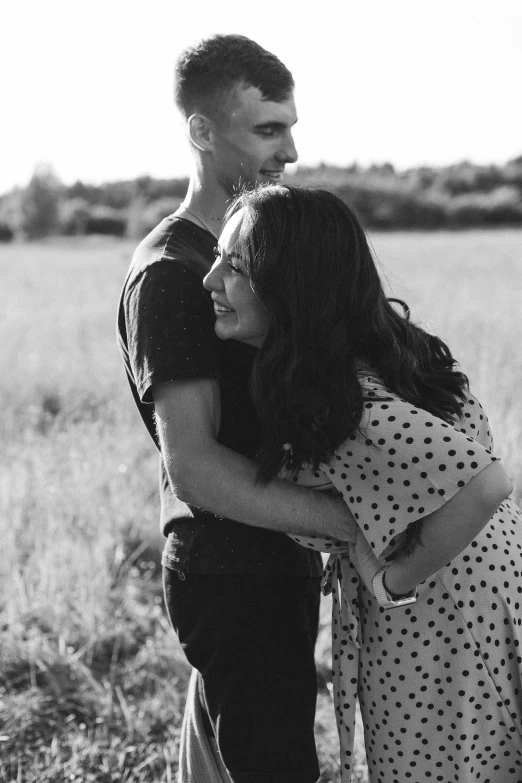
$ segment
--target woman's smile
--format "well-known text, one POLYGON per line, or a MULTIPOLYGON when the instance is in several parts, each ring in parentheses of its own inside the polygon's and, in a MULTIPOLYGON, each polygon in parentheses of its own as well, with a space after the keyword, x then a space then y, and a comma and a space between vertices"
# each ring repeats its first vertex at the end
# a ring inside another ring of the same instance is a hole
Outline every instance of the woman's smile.
POLYGON ((216 300, 212 294, 212 298, 214 302, 214 310, 216 317, 224 316, 231 313, 235 313, 234 309, 216 300))

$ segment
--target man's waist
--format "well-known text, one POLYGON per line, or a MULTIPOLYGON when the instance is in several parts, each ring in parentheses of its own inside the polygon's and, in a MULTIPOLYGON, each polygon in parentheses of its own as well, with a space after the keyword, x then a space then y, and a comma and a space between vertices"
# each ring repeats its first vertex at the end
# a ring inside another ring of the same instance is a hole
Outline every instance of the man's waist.
POLYGON ((289 573, 319 577, 322 573, 322 562, 319 553, 308 550, 282 533, 252 527, 230 520, 219 518, 205 512, 192 518, 170 520, 164 531, 168 536, 163 555, 163 564, 167 567, 190 573, 289 573))

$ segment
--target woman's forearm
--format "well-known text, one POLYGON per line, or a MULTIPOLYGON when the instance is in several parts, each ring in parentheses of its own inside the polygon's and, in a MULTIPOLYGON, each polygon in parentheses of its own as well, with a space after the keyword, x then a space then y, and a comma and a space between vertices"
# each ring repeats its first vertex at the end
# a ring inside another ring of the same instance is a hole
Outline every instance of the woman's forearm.
POLYGON ((386 570, 386 587, 395 595, 406 594, 423 581, 438 571, 467 547, 489 521, 500 504, 512 492, 512 485, 500 462, 496 461, 492 463, 469 481, 467 485, 439 509, 423 519, 421 539, 423 544, 417 547, 411 555, 399 554, 386 570))

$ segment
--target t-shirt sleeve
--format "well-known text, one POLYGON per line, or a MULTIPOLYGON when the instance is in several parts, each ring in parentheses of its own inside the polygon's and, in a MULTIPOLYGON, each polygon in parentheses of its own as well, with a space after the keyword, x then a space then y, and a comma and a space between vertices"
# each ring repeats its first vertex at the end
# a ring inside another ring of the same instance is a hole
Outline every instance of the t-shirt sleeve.
POLYGON ((381 556, 412 523, 434 512, 450 499, 475 476, 495 459, 490 450, 457 429, 427 412, 401 400, 367 402, 359 434, 350 437, 337 451, 333 459, 322 467, 349 506, 361 529, 377 556, 381 556))
POLYGON ((214 332, 215 319, 210 295, 203 287, 201 278, 182 265, 167 259, 152 265, 141 274, 125 296, 125 313, 130 363, 140 398, 144 402, 152 402, 151 388, 154 384, 169 381, 202 378, 218 378, 219 341, 214 332))

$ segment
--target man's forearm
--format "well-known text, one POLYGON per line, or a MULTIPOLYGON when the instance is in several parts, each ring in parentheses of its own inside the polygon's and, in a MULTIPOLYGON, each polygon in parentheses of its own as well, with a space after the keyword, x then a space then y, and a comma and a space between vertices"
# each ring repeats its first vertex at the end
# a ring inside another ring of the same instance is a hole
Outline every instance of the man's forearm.
POLYGON ((214 441, 210 441, 203 450, 186 460, 171 454, 166 456, 166 467, 174 490, 179 498, 183 501, 211 511, 215 514, 254 526, 297 535, 330 537, 349 542, 355 542, 356 522, 348 508, 341 498, 298 486, 277 478, 266 485, 256 483, 257 467, 255 463, 214 441))

